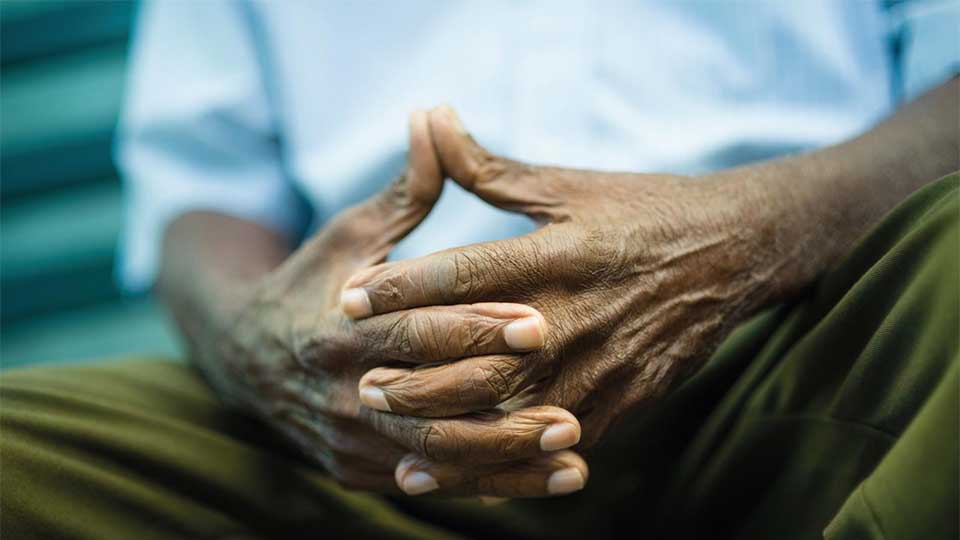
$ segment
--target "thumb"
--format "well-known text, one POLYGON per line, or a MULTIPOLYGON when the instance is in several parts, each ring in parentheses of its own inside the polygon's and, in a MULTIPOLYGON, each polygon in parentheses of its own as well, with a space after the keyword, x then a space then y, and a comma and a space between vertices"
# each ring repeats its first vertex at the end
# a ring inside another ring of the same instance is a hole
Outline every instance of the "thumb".
POLYGON ((426 112, 419 109, 410 115, 408 166, 406 171, 383 190, 361 203, 341 213, 329 224, 324 232, 327 240, 336 246, 343 247, 342 254, 348 254, 362 266, 382 262, 392 248, 424 219, 433 207, 441 193, 443 180, 432 142, 426 112))
POLYGON ((538 221, 549 222, 562 220, 567 213, 564 194, 568 191, 558 186, 563 180, 562 169, 535 166, 515 161, 492 154, 477 143, 464 128, 457 115, 450 107, 443 105, 429 112, 429 123, 435 149, 443 172, 465 189, 472 192, 488 203, 505 210, 523 213, 538 221))

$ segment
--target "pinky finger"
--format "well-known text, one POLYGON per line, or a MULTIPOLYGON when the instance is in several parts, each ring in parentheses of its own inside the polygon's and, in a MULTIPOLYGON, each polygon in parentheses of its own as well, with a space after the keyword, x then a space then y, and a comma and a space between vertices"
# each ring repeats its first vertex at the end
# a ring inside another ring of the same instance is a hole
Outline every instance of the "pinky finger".
POLYGON ((408 495, 418 495, 430 492, 448 495, 459 495, 518 498, 566 495, 583 489, 588 479, 589 469, 583 458, 573 451, 559 451, 522 461, 505 464, 466 468, 449 463, 435 463, 411 453, 398 462, 395 475, 397 485, 408 495))

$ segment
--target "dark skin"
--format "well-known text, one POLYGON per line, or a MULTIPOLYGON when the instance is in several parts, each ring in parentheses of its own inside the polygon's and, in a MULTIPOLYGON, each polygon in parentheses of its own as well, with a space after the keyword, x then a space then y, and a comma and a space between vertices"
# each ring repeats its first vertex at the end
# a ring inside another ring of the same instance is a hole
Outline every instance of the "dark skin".
POLYGON ((552 471, 587 467, 581 458, 572 452, 556 452, 577 443, 581 432, 577 419, 560 407, 538 406, 468 419, 430 419, 388 436, 378 433, 368 418, 363 417, 356 389, 361 375, 374 366, 436 362, 474 355, 530 350, 543 345, 540 313, 526 306, 504 303, 456 307, 427 307, 353 323, 338 307, 342 287, 349 274, 383 261, 392 246, 425 217, 441 192, 442 178, 429 134, 426 112, 412 115, 408 171, 375 197, 339 215, 301 247, 291 252, 284 239, 258 225, 213 213, 195 212, 180 217, 167 231, 159 285, 161 294, 173 312, 190 348, 190 356, 225 402, 262 419, 347 487, 388 493, 399 491, 395 475, 403 455, 414 452, 447 461, 470 463, 469 474, 506 485, 533 485, 525 478, 549 476, 552 471), (463 432, 500 433, 499 437, 485 437, 482 444, 461 445, 463 432), (509 324, 520 321, 519 332, 509 324))
POLYGON ((736 324, 763 307, 796 294, 847 253, 870 226, 918 187, 958 168, 958 83, 954 78, 856 139, 822 150, 695 178, 540 167, 493 156, 470 139, 450 110, 440 107, 414 123, 410 162, 434 164, 417 179, 449 177, 491 204, 531 216, 545 226, 525 237, 454 249, 410 261, 379 264, 392 243, 416 224, 436 197, 414 198, 421 206, 402 219, 382 210, 362 214, 376 219, 338 218, 292 256, 277 236, 251 224, 212 214, 185 214, 168 230, 161 288, 193 347, 193 356, 223 397, 264 418, 314 456, 322 462, 348 486, 384 491, 391 462, 396 483, 410 494, 426 492, 520 497, 567 493, 584 485, 589 471, 579 454, 542 444, 549 425, 575 425, 575 435, 560 441, 572 447, 583 431, 577 451, 598 441, 622 415, 664 395, 695 371, 736 324), (334 242, 343 223, 359 222, 364 241, 334 242), (383 330, 403 326, 396 321, 420 321, 405 332, 383 330), (522 321, 514 335, 502 321, 522 321))

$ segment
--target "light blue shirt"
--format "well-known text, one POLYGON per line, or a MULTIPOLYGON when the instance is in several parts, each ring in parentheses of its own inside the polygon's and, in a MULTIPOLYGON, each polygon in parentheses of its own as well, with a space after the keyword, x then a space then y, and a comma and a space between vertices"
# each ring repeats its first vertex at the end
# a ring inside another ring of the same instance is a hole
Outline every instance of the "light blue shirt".
MULTIPOLYGON (((213 210, 257 221, 294 237, 381 188, 403 169, 408 112, 444 103, 454 106, 479 141, 493 151, 527 161, 593 169, 698 173, 833 143, 856 135, 890 112, 901 95, 912 95, 944 78, 958 64, 958 1, 888 2, 861 0, 784 1, 559 1, 253 2, 208 0, 154 2, 142 7, 117 155, 126 180, 127 225, 122 243, 122 280, 129 289, 141 289, 153 282, 164 227, 181 213, 195 209, 213 210)), ((532 229, 526 219, 497 211, 449 183, 435 211, 395 252, 398 259, 453 246, 516 235, 532 229)))

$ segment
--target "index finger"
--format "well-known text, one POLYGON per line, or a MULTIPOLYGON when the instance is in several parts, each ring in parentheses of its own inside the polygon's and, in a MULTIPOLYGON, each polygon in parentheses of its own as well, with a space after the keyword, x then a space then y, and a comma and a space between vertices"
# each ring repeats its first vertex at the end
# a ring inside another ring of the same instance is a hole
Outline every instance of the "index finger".
POLYGON ((542 229, 523 236, 499 241, 476 244, 447 250, 415 259, 386 263, 371 267, 352 276, 345 284, 341 296, 341 309, 355 320, 373 315, 417 307, 433 305, 467 304, 482 301, 517 301, 556 276, 564 266, 564 243, 561 235, 555 234, 550 237, 542 229))

